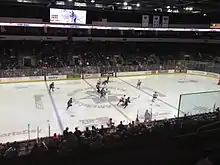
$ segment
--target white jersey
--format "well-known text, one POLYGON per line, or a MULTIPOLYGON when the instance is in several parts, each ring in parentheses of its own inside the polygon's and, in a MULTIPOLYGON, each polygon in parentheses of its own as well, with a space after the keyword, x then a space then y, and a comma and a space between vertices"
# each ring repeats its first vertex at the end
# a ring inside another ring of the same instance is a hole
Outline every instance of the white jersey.
POLYGON ((145 113, 144 117, 146 118, 144 120, 146 121, 144 122, 149 121, 153 118, 152 117, 151 113, 147 110, 146 109, 145 113))
POLYGON ((101 84, 101 80, 100 78, 97 82, 97 84, 101 84))

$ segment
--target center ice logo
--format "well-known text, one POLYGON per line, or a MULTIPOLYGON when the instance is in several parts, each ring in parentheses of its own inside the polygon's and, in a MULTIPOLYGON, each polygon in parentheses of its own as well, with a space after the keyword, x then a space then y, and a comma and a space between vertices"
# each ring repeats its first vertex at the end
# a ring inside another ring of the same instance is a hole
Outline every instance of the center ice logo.
POLYGON ((126 93, 126 90, 121 88, 112 87, 108 87, 109 92, 110 91, 107 97, 105 98, 100 98, 100 96, 97 92, 97 91, 92 88, 87 88, 75 90, 73 92, 69 93, 68 92, 68 96, 73 98, 73 103, 79 106, 81 106, 89 108, 111 108, 111 105, 108 104, 114 102, 114 103, 118 102, 119 97, 120 97, 126 93), (80 93, 85 95, 84 97, 78 98, 74 97, 80 95, 80 93), (87 102, 91 102, 91 101, 91 99, 93 103, 85 103, 87 102), (88 101, 89 99, 90 101, 88 101))

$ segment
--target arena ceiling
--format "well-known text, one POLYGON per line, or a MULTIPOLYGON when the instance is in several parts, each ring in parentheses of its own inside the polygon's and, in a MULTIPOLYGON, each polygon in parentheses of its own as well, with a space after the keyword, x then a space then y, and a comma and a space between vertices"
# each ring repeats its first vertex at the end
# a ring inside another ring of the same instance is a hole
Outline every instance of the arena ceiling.
POLYGON ((0 0, 0 4, 2 2, 9 3, 30 4, 38 4, 47 5, 48 7, 52 6, 61 7, 69 6, 68 7, 74 6, 91 7, 95 7, 100 8, 111 7, 114 11, 114 9, 135 10, 139 10, 160 12, 179 13, 205 13, 216 12, 220 11, 220 1, 218 0, 0 0))

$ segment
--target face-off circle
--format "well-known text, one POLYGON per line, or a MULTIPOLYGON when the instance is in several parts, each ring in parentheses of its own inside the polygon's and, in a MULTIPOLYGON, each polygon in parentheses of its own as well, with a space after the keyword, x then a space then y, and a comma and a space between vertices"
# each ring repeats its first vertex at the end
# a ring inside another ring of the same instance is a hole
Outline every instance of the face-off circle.
POLYGON ((84 107, 89 108, 109 108, 113 107, 109 104, 109 102, 113 103, 117 103, 120 97, 124 95, 126 93, 126 89, 119 88, 113 87, 108 87, 109 92, 105 98, 100 98, 100 94, 94 89, 90 87, 90 88, 79 89, 75 90, 70 93, 67 94, 68 96, 73 98, 73 104, 84 107))

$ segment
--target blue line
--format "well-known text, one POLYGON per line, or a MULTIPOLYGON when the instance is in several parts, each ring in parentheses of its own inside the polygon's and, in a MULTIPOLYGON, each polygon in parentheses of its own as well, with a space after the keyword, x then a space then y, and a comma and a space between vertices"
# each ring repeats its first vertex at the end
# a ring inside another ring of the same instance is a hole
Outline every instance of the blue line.
POLYGON ((54 111, 59 125, 61 133, 62 133, 64 129, 63 124, 60 117, 59 113, 54 100, 50 92, 49 93, 49 88, 47 83, 45 80, 45 86, 46 84, 47 91, 49 95, 53 108, 54 111))

